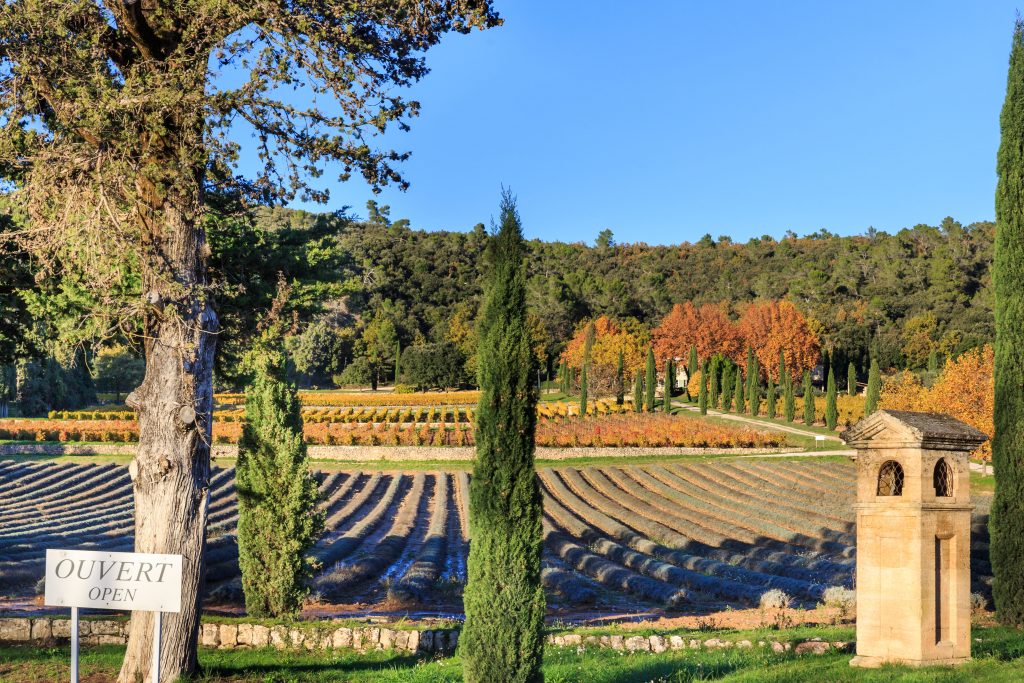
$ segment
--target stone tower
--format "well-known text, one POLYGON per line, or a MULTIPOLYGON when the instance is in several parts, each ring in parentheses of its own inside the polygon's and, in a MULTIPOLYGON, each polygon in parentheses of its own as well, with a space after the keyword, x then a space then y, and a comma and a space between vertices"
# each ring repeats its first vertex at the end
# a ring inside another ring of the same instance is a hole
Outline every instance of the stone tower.
POLYGON ((857 570, 857 655, 850 664, 869 668, 889 661, 915 665, 960 663, 970 658, 970 538, 971 514, 968 454, 989 438, 985 434, 949 416, 938 414, 882 410, 860 421, 841 436, 857 452, 857 570))

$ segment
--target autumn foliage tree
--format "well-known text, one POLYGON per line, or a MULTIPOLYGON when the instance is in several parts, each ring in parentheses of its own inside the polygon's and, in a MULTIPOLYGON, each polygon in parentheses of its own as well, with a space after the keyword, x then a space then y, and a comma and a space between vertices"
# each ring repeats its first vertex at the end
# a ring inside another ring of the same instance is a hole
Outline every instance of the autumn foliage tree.
POLYGON ((690 302, 676 304, 651 333, 655 354, 658 360, 669 358, 687 358, 691 347, 695 347, 698 358, 708 359, 717 353, 734 360, 738 360, 744 346, 739 330, 729 317, 726 304, 717 305, 705 304, 697 308, 690 302))
MULTIPOLYGON (((752 303, 745 308, 736 326, 766 371, 773 372, 781 353, 785 360, 786 366, 796 374, 814 367, 820 359, 820 342, 810 327, 807 320, 794 304, 785 300, 760 300, 752 303)), ((780 377, 776 376, 772 378, 778 381, 780 377)))
POLYGON ((592 335, 589 351, 588 378, 588 388, 594 395, 606 395, 616 393, 618 360, 621 353, 624 372, 631 374, 645 365, 645 357, 649 341, 648 335, 640 325, 634 321, 620 323, 606 316, 602 316, 580 326, 563 353, 563 358, 571 369, 581 370, 587 357, 588 333, 592 335))

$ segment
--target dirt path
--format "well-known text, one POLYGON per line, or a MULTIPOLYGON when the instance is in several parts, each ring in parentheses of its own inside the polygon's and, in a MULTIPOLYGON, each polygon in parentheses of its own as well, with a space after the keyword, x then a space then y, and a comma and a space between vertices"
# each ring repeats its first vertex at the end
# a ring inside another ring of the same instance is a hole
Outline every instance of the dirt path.
MULTIPOLYGON (((756 427, 772 429, 807 437, 820 437, 828 441, 839 442, 843 441, 837 436, 825 435, 790 425, 783 425, 771 422, 756 420, 745 416, 708 409, 707 414, 711 416, 744 423, 756 427)), ((698 412, 698 407, 689 404, 673 402, 673 406, 685 409, 692 412, 698 412)))

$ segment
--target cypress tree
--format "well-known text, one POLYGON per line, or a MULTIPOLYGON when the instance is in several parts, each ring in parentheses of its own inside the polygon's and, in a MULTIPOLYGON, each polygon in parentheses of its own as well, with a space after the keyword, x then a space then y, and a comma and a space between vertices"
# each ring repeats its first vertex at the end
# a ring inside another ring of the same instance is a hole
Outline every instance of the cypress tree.
POLYGON ((697 349, 695 345, 691 345, 689 353, 689 359, 687 371, 688 371, 688 377, 694 377, 699 369, 697 349))
POLYGON ((767 381, 767 406, 766 404, 767 416, 771 419, 775 419, 777 416, 777 409, 776 388, 772 379, 769 374, 767 381))
POLYGON ((720 405, 721 391, 721 364, 717 356, 711 360, 710 365, 705 361, 705 367, 710 374, 710 406, 717 409, 720 405))
POLYGON ((829 430, 834 430, 838 422, 837 395, 837 388, 833 370, 831 366, 828 373, 826 396, 826 402, 825 417, 826 425, 829 430))
POLYGON ((722 410, 728 412, 732 412, 733 390, 734 386, 732 372, 732 365, 729 363, 723 363, 721 395, 722 393, 722 410))
POLYGON ((759 377, 760 371, 759 362, 755 356, 752 362, 752 368, 748 377, 748 411, 751 416, 757 416, 760 408, 760 394, 759 377))
POLYGON ((786 422, 792 423, 795 418, 795 398, 793 384, 793 379, 789 374, 785 375, 784 390, 784 415, 786 422))
POLYGON ((624 361, 623 352, 620 350, 618 357, 616 373, 616 404, 621 407, 624 403, 624 361))
POLYGON ((643 401, 643 378, 642 371, 638 369, 635 377, 633 391, 633 410, 638 413, 642 411, 643 401))
POLYGON ((672 403, 672 397, 673 391, 671 379, 671 375, 673 372, 673 364, 671 359, 666 361, 666 372, 665 385, 663 397, 663 411, 667 414, 671 413, 672 403))
POLYGON ((866 393, 864 413, 865 417, 874 413, 878 408, 878 404, 880 399, 881 383, 880 370, 877 359, 873 357, 871 362, 866 393))
POLYGON ((786 384, 791 379, 787 372, 784 353, 780 348, 779 359, 779 367, 780 385, 786 384))
POLYGON ((581 372, 580 391, 580 416, 586 416, 588 411, 588 403, 587 368, 585 364, 581 372))
POLYGON ((653 412, 655 408, 656 382, 656 369, 653 349, 649 348, 646 362, 645 385, 645 408, 647 412, 653 412))
POLYGON ((745 387, 742 370, 737 366, 735 378, 734 397, 736 405, 736 413, 741 414, 745 412, 745 394, 744 396, 745 387))
POLYGON ((814 424, 816 413, 814 392, 810 372, 805 369, 803 381, 804 424, 809 426, 814 424))
POLYGON ((481 392, 475 423, 476 457, 470 488, 470 525, 472 538, 468 562, 468 578, 464 593, 465 623, 458 643, 466 683, 516 682, 542 682, 543 624, 546 598, 541 584, 542 530, 542 499, 534 468, 537 393, 532 379, 536 363, 527 324, 525 245, 513 199, 506 193, 502 202, 500 231, 490 239, 485 254, 488 271, 479 329, 479 383, 481 392))
POLYGON ((855 396, 857 391, 856 374, 856 369, 855 364, 851 361, 848 366, 847 389, 848 395, 855 396))
POLYGON ((700 384, 698 396, 698 405, 700 414, 705 415, 707 414, 708 406, 708 364, 705 360, 701 373, 700 380, 700 384))
POLYGON ((745 369, 746 375, 746 383, 744 389, 744 393, 749 397, 753 367, 754 369, 755 357, 752 347, 748 345, 745 369))
POLYGON ((998 179, 996 198, 996 229, 993 277, 995 292, 994 417, 993 462, 996 483, 990 518, 991 562, 995 578, 993 593, 999 621, 1019 628, 1024 625, 1024 573, 1020 570, 1024 561, 1024 458, 1024 391, 1022 387, 1024 348, 1024 290, 1020 287, 1024 273, 1024 25, 1018 17, 1013 36, 1006 96, 1001 115, 1002 137, 997 159, 998 179))
POLYGON ((927 368, 929 375, 933 378, 937 375, 938 371, 938 355, 936 350, 932 349, 929 354, 928 359, 928 364, 927 368))
POLYGON ((400 341, 396 341, 395 355, 394 380, 395 384, 399 383, 400 373, 400 369, 401 347, 400 341))
POLYGON ((294 617, 301 610, 313 569, 307 553, 323 530, 324 514, 317 511, 318 485, 309 468, 299 401, 295 387, 285 381, 286 359, 280 331, 273 328, 265 333, 249 358, 255 369, 254 383, 246 390, 246 418, 239 441, 236 468, 236 485, 239 515, 237 529, 238 557, 247 612, 253 617, 294 617))

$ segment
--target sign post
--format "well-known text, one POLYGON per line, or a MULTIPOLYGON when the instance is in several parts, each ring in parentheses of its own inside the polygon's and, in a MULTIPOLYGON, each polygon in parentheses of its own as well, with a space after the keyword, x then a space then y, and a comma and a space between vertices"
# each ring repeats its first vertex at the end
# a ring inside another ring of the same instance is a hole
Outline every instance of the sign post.
POLYGON ((111 610, 154 611, 154 636, 151 681, 158 683, 161 640, 161 617, 163 612, 179 613, 181 600, 181 555, 104 552, 48 549, 46 555, 45 606, 71 607, 71 682, 78 683, 79 611, 80 607, 111 610))

